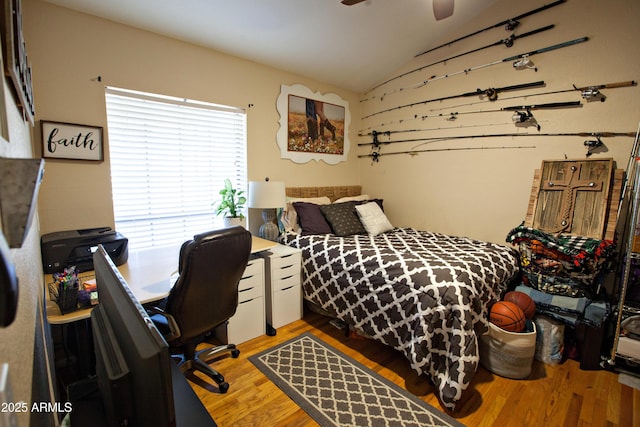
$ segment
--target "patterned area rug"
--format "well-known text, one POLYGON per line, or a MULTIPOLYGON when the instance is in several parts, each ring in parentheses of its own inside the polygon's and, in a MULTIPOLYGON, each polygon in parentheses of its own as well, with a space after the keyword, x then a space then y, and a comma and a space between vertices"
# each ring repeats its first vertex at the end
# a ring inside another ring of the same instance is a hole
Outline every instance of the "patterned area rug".
POLYGON ((436 409, 309 333, 305 333, 291 340, 250 357, 249 360, 303 409, 317 422, 322 426, 411 426, 430 427, 450 426, 465 427, 461 423, 436 409))

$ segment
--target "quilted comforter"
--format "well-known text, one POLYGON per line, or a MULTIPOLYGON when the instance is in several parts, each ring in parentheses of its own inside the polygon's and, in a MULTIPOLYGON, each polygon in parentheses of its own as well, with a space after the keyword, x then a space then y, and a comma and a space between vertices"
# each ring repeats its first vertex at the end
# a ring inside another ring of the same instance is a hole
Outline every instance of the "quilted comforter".
POLYGON ((502 245, 407 228, 398 228, 376 236, 358 235, 339 237, 331 234, 306 236, 290 233, 283 236, 283 243, 303 250, 303 290, 305 298, 365 334, 402 352, 410 362, 412 368, 420 374, 427 374, 437 388, 440 400, 446 407, 453 409, 474 376, 479 362, 479 336, 488 330, 487 309, 491 302, 499 300, 501 294, 518 270, 518 259, 514 250, 502 245))

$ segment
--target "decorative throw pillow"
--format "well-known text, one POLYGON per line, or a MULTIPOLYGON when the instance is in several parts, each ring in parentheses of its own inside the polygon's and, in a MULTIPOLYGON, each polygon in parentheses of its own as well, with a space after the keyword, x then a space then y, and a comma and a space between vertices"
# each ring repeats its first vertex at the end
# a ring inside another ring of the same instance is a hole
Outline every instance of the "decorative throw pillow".
POLYGON ((338 236, 347 236, 355 234, 366 234, 367 232, 359 218, 355 208, 359 202, 347 202, 338 204, 324 205, 320 206, 320 209, 329 223, 334 233, 338 236))
POLYGON ((389 221, 378 203, 374 202, 367 203, 355 206, 355 208, 360 218, 361 222, 368 233, 375 236, 376 235, 393 229, 394 227, 389 221))
POLYGON ((300 202, 294 202, 293 205, 297 214, 299 224, 301 228, 301 235, 320 234, 331 234, 332 230, 329 224, 320 210, 320 205, 312 203, 300 202))
POLYGON ((295 202, 302 202, 311 203, 319 205, 324 204, 330 204, 331 202, 329 198, 325 196, 321 197, 309 198, 287 198, 287 202, 280 219, 285 230, 290 232, 299 233, 301 231, 299 226, 297 213, 293 204, 295 202))

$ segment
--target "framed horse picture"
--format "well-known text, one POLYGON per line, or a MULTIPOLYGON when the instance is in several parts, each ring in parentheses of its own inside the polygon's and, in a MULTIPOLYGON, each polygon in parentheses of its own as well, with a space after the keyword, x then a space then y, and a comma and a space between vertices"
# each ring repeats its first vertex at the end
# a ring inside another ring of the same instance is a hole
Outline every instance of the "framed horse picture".
POLYGON ((347 102, 335 94, 325 94, 315 93, 303 85, 282 86, 280 95, 277 102, 277 108, 280 115, 280 126, 277 136, 277 141, 280 148, 282 158, 288 158, 297 163, 305 163, 311 160, 322 161, 331 164, 335 164, 347 160, 349 148, 348 129, 350 122, 350 114, 347 102))

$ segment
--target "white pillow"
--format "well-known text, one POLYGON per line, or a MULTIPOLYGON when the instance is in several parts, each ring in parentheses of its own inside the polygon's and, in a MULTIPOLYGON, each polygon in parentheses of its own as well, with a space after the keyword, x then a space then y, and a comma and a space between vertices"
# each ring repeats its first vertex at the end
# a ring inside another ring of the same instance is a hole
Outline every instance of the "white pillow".
POLYGON ((370 235, 376 235, 393 229, 394 228, 380 207, 376 202, 371 202, 355 206, 356 210, 364 227, 370 235))
POLYGON ((285 230, 291 232, 300 233, 301 229, 298 223, 298 217, 293 204, 295 202, 303 202, 312 203, 320 205, 326 205, 331 204, 329 197, 323 196, 324 197, 306 198, 293 198, 287 197, 285 207, 281 215, 280 219, 285 230))
POLYGON ((370 199, 370 195, 360 195, 356 196, 350 196, 341 198, 334 201, 333 203, 341 203, 351 201, 365 201, 370 199))

